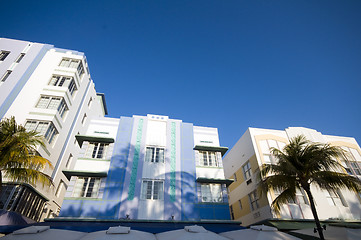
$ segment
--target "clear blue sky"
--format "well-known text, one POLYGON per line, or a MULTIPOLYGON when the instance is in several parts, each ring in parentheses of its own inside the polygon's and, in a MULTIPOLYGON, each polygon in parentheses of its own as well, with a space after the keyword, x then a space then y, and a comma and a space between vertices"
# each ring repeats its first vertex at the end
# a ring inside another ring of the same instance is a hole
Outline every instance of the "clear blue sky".
POLYGON ((214 1, 178 0, 154 1, 13 1, 0 0, 1 9, 0 36, 10 38, 52 44, 57 47, 81 51, 86 54, 97 91, 105 93, 110 117, 155 114, 165 115, 201 126, 218 127, 222 146, 232 147, 248 127, 282 129, 292 126, 301 126, 315 129, 325 134, 347 136, 353 136, 361 145, 361 1, 332 0, 214 1))

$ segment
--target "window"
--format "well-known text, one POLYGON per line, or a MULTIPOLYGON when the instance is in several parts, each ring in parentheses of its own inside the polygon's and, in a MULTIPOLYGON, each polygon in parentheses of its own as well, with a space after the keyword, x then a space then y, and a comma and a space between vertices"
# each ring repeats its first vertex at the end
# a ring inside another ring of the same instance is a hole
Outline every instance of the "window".
POLYGON ((68 87, 68 89, 71 95, 73 95, 73 94, 77 89, 74 79, 71 77, 63 76, 53 75, 49 83, 49 85, 53 86, 62 87, 68 87))
POLYGON ((64 67, 72 68, 76 68, 77 70, 78 75, 81 77, 84 73, 84 68, 81 60, 77 59, 67 59, 65 58, 60 62, 59 66, 64 67))
POLYGON ((164 148, 152 147, 148 147, 146 148, 146 152, 145 161, 147 162, 160 163, 158 162, 163 163, 164 161, 164 148))
POLYGON ((355 149, 354 148, 342 147, 343 150, 345 150, 345 158, 347 158, 347 161, 343 161, 342 164, 349 175, 361 175, 361 170, 360 166, 358 162, 359 161, 361 160, 361 157, 358 151, 355 149))
POLYGON ((347 207, 347 205, 342 196, 338 191, 330 190, 326 190, 325 192, 327 200, 331 206, 343 206, 347 207))
POLYGON ((92 98, 91 96, 88 102, 88 107, 90 107, 92 102, 92 98))
POLYGON ((254 191, 249 194, 248 193, 250 204, 251 210, 253 211, 259 208, 259 200, 256 189, 255 191, 254 191))
POLYGON ((308 204, 305 196, 303 193, 303 189, 302 191, 298 189, 296 189, 296 194, 295 198, 296 202, 292 199, 289 200, 289 203, 300 204, 308 204))
POLYGON ((242 166, 243 173, 246 181, 247 181, 247 185, 251 183, 252 182, 251 177, 252 173, 251 175, 251 168, 250 163, 248 160, 245 164, 245 165, 242 166))
POLYGON ((1 82, 5 82, 8 77, 9 77, 12 72, 11 70, 7 70, 3 76, 1 78, 1 82))
POLYGON ((75 197, 98 198, 99 189, 100 189, 101 178, 93 177, 77 177, 72 196, 75 197))
POLYGON ((21 53, 16 60, 15 63, 18 63, 24 58, 25 54, 26 53, 21 53))
MULTIPOLYGON (((299 204, 297 205, 304 204, 309 204, 305 195, 303 188, 302 190, 296 189, 296 192, 295 199, 288 199, 288 203, 293 204, 299 204)), ((276 199, 282 192, 282 191, 275 189, 273 189, 275 197, 276 199)))
POLYGON ((216 152, 206 151, 199 151, 199 165, 202 166, 218 166, 217 157, 216 152))
POLYGON ((76 84, 75 86, 75 81, 73 80, 69 83, 68 88, 68 89, 71 95, 73 95, 73 94, 77 89, 76 84))
POLYGON ((54 218, 54 214, 52 210, 49 210, 47 217, 48 218, 54 218))
POLYGON ((263 156, 265 164, 275 164, 276 162, 276 161, 273 155, 269 154, 263 154, 263 156))
POLYGON ((69 109, 68 108, 63 98, 62 97, 46 96, 41 96, 41 97, 39 100, 39 101, 36 106, 37 108, 52 109, 57 109, 61 117, 63 117, 65 112, 69 109))
POLYGON ((201 202, 223 202, 223 196, 222 185, 220 184, 215 184, 203 183, 200 185, 201 191, 201 202))
POLYGON ((84 124, 87 118, 87 115, 85 114, 84 114, 81 122, 84 126, 84 124))
POLYGON ((39 121, 33 120, 29 120, 25 123, 25 127, 27 131, 33 131, 33 130, 44 136, 48 143, 52 143, 55 137, 58 133, 58 132, 52 122, 39 121))
POLYGON ((276 159, 275 158, 271 153, 271 148, 274 148, 282 150, 285 146, 286 145, 285 143, 270 139, 266 139, 268 140, 262 140, 259 142, 261 150, 262 151, 265 164, 274 164, 276 163, 276 159))
POLYGON ((109 145, 105 143, 89 142, 89 144, 86 152, 85 157, 90 158, 104 159, 106 155, 106 151, 108 146, 109 145))
POLYGON ((66 111, 68 111, 68 109, 67 105, 64 100, 63 98, 59 105, 57 110, 58 110, 59 115, 62 117, 64 116, 66 111))
POLYGON ((72 162, 73 156, 74 155, 70 154, 67 160, 65 167, 68 168, 71 162, 72 162))
POLYGON ((141 199, 146 200, 146 199, 153 200, 163 200, 164 196, 163 197, 164 193, 164 181, 162 180, 143 180, 142 182, 141 195, 141 199))
POLYGON ((234 220, 234 213, 232 205, 230 205, 230 208, 231 220, 234 220))
POLYGON ((0 53, 0 61, 4 61, 6 57, 11 53, 8 51, 1 50, 0 53))
POLYGON ((65 185, 63 181, 61 179, 60 182, 56 191, 56 194, 55 192, 56 197, 59 197, 63 188, 65 185))
POLYGON ((240 210, 242 210, 243 207, 242 204, 241 200, 238 200, 240 210))
POLYGON ((355 161, 351 161, 353 162, 349 162, 349 165, 352 170, 353 170, 356 175, 361 175, 361 172, 359 164, 355 161))

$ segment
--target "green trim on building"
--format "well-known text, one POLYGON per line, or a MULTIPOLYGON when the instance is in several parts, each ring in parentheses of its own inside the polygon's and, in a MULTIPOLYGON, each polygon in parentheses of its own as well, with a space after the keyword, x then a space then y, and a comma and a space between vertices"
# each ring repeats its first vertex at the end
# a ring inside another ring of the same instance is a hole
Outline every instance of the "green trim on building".
POLYGON ((138 125, 136 140, 135 148, 134 150, 133 163, 132 168, 130 181, 129 186, 128 196, 128 200, 132 200, 134 199, 135 187, 135 182, 136 184, 138 166, 140 149, 142 135, 143 123, 144 119, 140 119, 138 125))
POLYGON ((173 202, 175 202, 176 182, 176 124, 177 123, 173 122, 171 124, 171 148, 170 167, 170 200, 173 202))

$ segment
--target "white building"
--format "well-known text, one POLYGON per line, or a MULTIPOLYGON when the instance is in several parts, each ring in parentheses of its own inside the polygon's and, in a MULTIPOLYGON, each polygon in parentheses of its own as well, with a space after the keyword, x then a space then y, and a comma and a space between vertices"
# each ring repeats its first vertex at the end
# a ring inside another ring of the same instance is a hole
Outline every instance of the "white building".
MULTIPOLYGON (((301 134, 305 135, 307 139, 314 142, 327 143, 336 146, 340 146, 349 153, 349 163, 341 162, 344 165, 347 172, 356 176, 361 177, 361 151, 360 147, 354 138, 336 136, 324 135, 312 129, 297 127, 291 127, 284 130, 276 130, 249 128, 228 153, 223 162, 225 174, 226 178, 231 178, 235 180, 229 187, 229 201, 231 213, 234 220, 239 220, 245 226, 267 219, 275 218, 282 219, 313 219, 313 217, 306 194, 302 192, 297 192, 297 201, 283 206, 280 216, 271 210, 270 205, 275 198, 277 193, 271 190, 267 197, 264 193, 261 197, 256 190, 258 179, 257 174, 261 165, 274 161, 270 152, 271 147, 282 149, 289 141, 289 139, 301 134)), ((346 190, 334 192, 324 191, 312 186, 311 190, 313 194, 320 219, 344 219, 361 220, 360 196, 354 193, 346 190)))
POLYGON ((0 208, 16 211, 37 221, 41 220, 45 217, 51 217, 58 214, 69 180, 63 175, 62 170, 72 168, 74 164, 73 160, 78 154, 80 148, 74 136, 78 134, 84 134, 89 123, 89 118, 95 116, 100 117, 107 113, 103 94, 97 94, 88 69, 88 65, 84 54, 76 51, 55 48, 51 45, 0 38, 0 119, 14 117, 18 123, 23 125, 28 129, 34 129, 44 135, 46 143, 46 148, 41 147, 37 150, 41 156, 48 159, 52 162, 54 169, 45 169, 46 173, 51 176, 54 182, 54 187, 31 186, 23 183, 10 183, 5 180, 0 199, 0 208))

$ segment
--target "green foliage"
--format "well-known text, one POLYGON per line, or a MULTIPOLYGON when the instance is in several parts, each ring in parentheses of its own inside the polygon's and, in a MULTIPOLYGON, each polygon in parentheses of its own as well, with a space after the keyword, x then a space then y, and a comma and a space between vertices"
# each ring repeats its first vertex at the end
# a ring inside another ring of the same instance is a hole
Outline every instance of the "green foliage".
POLYGON ((14 117, 9 118, 11 119, 3 119, 0 123, 0 182, 3 175, 11 181, 28 183, 34 185, 38 183, 45 185, 52 185, 52 178, 41 171, 47 167, 52 169, 52 165, 50 161, 38 155, 36 149, 39 146, 44 146, 43 137, 34 131, 27 132, 23 126, 17 124, 14 117))

